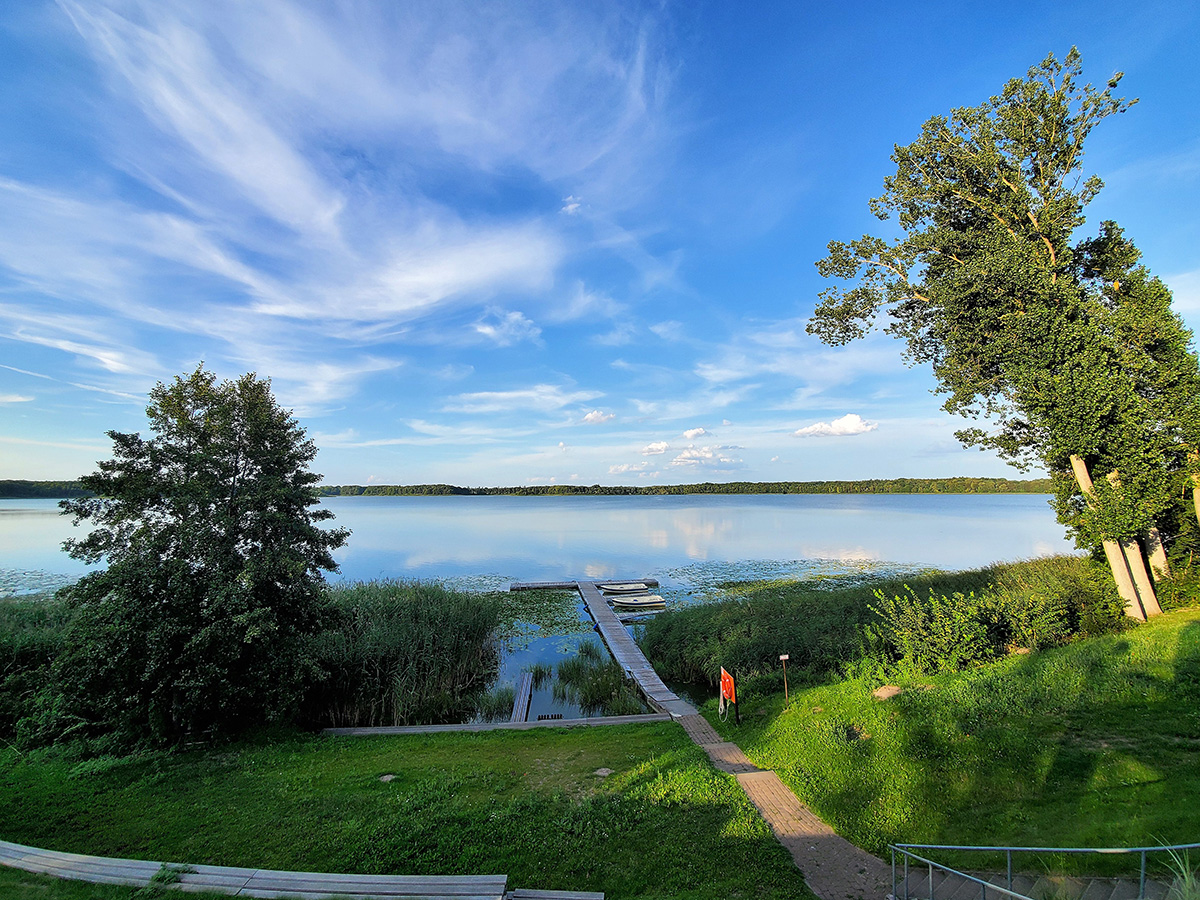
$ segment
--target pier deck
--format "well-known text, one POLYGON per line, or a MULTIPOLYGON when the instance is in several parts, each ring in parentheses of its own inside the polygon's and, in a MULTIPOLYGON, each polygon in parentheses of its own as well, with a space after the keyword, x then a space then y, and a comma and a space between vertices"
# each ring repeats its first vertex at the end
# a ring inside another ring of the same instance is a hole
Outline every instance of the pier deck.
POLYGON ((590 581, 526 583, 514 583, 509 590, 524 590, 551 587, 578 591, 601 636, 614 658, 634 681, 653 709, 675 718, 697 715, 697 710, 693 705, 679 697, 664 684, 618 617, 609 606, 598 584, 644 584, 648 587, 657 587, 660 583, 654 579, 607 579, 600 582, 590 581))

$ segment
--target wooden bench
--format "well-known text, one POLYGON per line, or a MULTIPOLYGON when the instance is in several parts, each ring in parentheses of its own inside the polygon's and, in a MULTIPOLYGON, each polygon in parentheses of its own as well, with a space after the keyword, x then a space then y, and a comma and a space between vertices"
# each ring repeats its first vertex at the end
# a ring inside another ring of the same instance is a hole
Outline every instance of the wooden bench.
MULTIPOLYGON (((408 898, 414 900, 501 900, 506 897, 507 875, 453 876, 332 874, 199 865, 164 864, 159 862, 88 856, 50 851, 0 840, 0 864, 27 871, 94 883, 146 886, 154 883, 187 891, 212 890, 245 897, 311 899, 331 897, 374 898, 408 898)), ((598 896, 561 893, 560 898, 598 896)), ((525 900, 535 900, 538 894, 518 894, 525 900)))

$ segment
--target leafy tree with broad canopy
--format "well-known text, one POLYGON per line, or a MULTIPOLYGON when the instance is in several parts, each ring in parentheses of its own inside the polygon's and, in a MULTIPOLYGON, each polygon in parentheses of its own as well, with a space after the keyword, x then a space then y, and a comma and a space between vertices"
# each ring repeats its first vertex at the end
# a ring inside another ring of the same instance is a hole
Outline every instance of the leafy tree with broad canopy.
POLYGON ((65 543, 70 555, 92 564, 107 560, 107 568, 87 575, 68 594, 75 613, 67 648, 54 670, 61 701, 58 720, 85 734, 110 736, 122 743, 171 743, 232 733, 260 724, 289 718, 313 669, 307 643, 323 621, 323 571, 337 570, 331 551, 344 543, 349 531, 317 526, 333 513, 313 508, 320 476, 307 469, 317 449, 288 411, 278 407, 267 381, 250 374, 221 383, 201 365, 193 373, 152 389, 147 413, 152 438, 112 431, 113 457, 80 481, 96 496, 62 501, 64 512, 95 524, 87 537, 65 543))
MULTIPOLYGON (((818 272, 846 284, 825 289, 807 330, 835 346, 863 336, 883 310, 891 316, 886 331, 906 341, 909 363, 931 363, 947 412, 982 420, 990 428, 970 427, 956 433, 964 444, 993 449, 1019 468, 1042 464, 1055 478, 1059 518, 1072 529, 1080 545, 1094 549, 1124 543, 1131 571, 1141 564, 1140 538, 1152 552, 1165 542, 1178 552, 1195 547, 1195 504, 1182 499, 1197 470, 1196 449, 1200 444, 1200 378, 1189 332, 1171 308, 1171 292, 1138 263, 1140 253, 1114 222, 1104 222, 1095 236, 1079 238, 1084 208, 1103 186, 1100 178, 1081 174, 1085 140, 1097 123, 1135 104, 1113 95, 1120 72, 1102 90, 1080 82, 1081 58, 1074 47, 1062 62, 1051 55, 985 103, 928 119, 914 143, 894 148, 895 174, 885 178, 883 194, 869 203, 877 218, 898 221, 899 235, 830 242, 818 272), (1105 475, 1088 485, 1088 470, 1105 475)), ((1165 558, 1154 573, 1166 575, 1165 558)))

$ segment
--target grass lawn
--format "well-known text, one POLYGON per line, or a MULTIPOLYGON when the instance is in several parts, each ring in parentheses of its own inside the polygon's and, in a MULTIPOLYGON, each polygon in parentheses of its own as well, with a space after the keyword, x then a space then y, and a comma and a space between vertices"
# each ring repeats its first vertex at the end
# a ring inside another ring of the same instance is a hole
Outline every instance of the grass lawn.
MULTIPOLYGON (((878 854, 891 842, 1105 847, 1200 841, 1200 640, 1200 608, 1174 611, 1128 632, 1080 641, 1039 653, 1017 655, 961 673, 921 679, 902 685, 904 692, 888 700, 873 699, 874 682, 854 680, 794 692, 786 707, 781 694, 743 700, 743 726, 714 723, 758 765, 773 768, 796 793, 845 837, 878 854)), ((1088 858, 1092 872, 1135 863, 1130 857, 1088 858)))
POLYGON ((208 751, 78 764, 49 752, 22 756, 12 749, 0 753, 0 837, 62 851, 182 862, 316 871, 413 874, 508 874, 510 887, 604 891, 609 898, 811 898, 793 864, 731 777, 716 771, 676 724, 363 738, 298 737, 208 751))

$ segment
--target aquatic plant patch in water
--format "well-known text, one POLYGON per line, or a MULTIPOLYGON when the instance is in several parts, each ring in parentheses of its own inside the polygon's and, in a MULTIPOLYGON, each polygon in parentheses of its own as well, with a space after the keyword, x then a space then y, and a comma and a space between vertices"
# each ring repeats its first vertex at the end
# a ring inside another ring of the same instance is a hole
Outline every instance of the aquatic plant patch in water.
POLYGON ((635 686, 626 676, 622 668, 605 649, 592 640, 580 642, 576 655, 560 662, 555 669, 556 680, 553 687, 555 698, 577 704, 586 715, 603 715, 608 716, 637 715, 648 711, 635 686))

